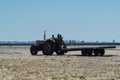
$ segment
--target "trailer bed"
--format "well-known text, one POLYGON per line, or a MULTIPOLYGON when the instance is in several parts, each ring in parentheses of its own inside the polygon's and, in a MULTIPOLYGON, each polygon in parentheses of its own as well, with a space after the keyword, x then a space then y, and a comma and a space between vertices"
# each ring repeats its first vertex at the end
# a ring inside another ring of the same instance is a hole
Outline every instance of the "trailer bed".
POLYGON ((116 46, 98 46, 94 47, 85 47, 73 48, 63 48, 63 51, 78 51, 86 49, 93 49, 91 50, 98 49, 105 49, 112 48, 116 48, 116 46))

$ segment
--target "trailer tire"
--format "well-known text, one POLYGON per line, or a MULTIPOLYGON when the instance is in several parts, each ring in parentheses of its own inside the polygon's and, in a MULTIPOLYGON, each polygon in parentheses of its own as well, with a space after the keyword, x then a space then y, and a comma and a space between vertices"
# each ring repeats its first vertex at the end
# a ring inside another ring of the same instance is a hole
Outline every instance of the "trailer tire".
POLYGON ((105 50, 104 49, 100 49, 100 56, 103 56, 105 54, 105 50))
POLYGON ((88 49, 87 51, 86 49, 88 56, 92 56, 92 49, 88 49))
POLYGON ((86 50, 84 48, 81 52, 82 56, 86 56, 87 54, 86 55, 86 50))
POLYGON ((31 55, 37 55, 38 52, 37 47, 36 45, 31 45, 30 49, 31 55))
POLYGON ((99 55, 102 56, 105 54, 105 50, 103 49, 95 49, 94 51, 94 55, 97 56, 99 55))
POLYGON ((54 44, 51 40, 47 40, 43 45, 42 51, 43 53, 43 55, 52 55, 54 51, 54 44))
POLYGON ((99 55, 99 50, 97 49, 94 50, 94 55, 97 56, 99 55))

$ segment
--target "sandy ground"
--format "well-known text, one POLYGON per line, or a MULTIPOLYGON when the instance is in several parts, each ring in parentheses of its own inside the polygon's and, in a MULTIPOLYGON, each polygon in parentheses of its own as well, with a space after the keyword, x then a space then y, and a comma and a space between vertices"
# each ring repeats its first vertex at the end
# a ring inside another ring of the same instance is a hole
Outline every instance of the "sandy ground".
POLYGON ((31 56, 29 50, 30 46, 0 46, 0 80, 120 80, 120 48, 118 45, 117 48, 119 50, 110 50, 112 49, 106 50, 106 55, 102 57, 98 56, 99 57, 91 56, 81 56, 80 51, 74 52, 69 52, 67 53, 63 56, 58 56, 55 54, 52 56, 44 56, 40 51, 39 54, 36 56, 31 56))

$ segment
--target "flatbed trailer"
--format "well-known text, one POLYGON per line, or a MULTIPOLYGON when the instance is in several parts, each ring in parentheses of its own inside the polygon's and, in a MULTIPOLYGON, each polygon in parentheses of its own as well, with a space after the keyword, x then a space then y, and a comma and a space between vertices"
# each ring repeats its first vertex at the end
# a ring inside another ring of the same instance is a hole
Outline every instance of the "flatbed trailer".
POLYGON ((65 52, 72 51, 81 51, 81 54, 84 56, 88 55, 89 56, 93 56, 91 55, 99 56, 97 55, 103 56, 105 53, 105 49, 117 48, 115 47, 117 46, 100 46, 96 47, 87 47, 73 48, 67 48, 61 49, 65 52))
POLYGON ((63 37, 60 35, 58 35, 55 39, 53 35, 52 38, 46 40, 42 40, 41 42, 41 40, 37 40, 35 45, 31 45, 30 49, 31 55, 37 55, 38 51, 42 51, 43 55, 52 55, 55 51, 57 55, 64 55, 64 53, 66 53, 70 51, 81 51, 81 55, 86 56, 93 56, 91 55, 99 56, 103 56, 105 53, 105 49, 114 48, 116 48, 116 46, 105 46, 91 47, 86 47, 72 48, 67 48, 67 47, 64 42, 63 37))

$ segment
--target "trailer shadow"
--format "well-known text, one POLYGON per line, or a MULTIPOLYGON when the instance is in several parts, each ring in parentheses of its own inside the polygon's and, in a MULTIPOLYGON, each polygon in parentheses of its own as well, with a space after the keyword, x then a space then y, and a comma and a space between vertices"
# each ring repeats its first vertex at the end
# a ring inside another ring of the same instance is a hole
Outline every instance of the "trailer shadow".
POLYGON ((37 55, 33 55, 36 56, 57 56, 55 57, 59 56, 63 56, 61 57, 65 56, 70 57, 74 56, 79 57, 115 57, 119 55, 110 55, 98 56, 93 56, 95 55, 89 56, 84 56, 80 54, 76 54, 66 55, 68 54, 62 55, 47 55, 39 54, 37 55))
POLYGON ((107 55, 101 56, 97 56, 91 55, 93 56, 86 56, 80 55, 74 54, 76 55, 72 54, 74 55, 64 55, 69 57, 70 56, 83 57, 114 57, 119 55, 107 55))

